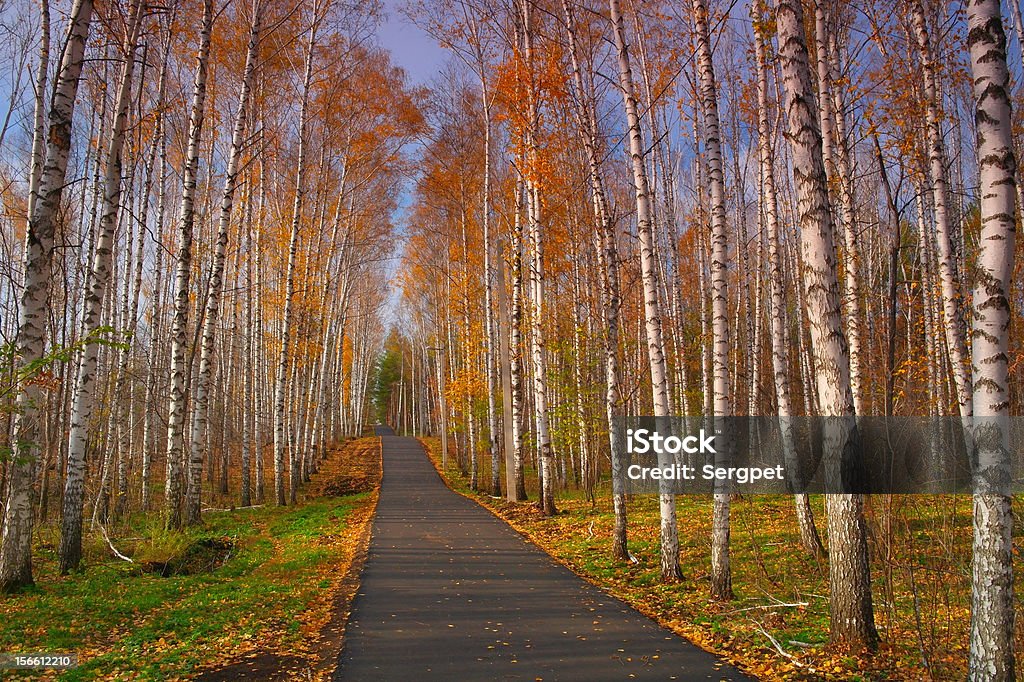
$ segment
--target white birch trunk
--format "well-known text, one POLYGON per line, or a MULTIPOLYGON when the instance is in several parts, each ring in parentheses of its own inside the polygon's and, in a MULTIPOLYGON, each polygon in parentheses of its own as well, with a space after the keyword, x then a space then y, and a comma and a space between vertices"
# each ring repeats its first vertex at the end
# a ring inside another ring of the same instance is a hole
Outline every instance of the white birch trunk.
POLYGON ((247 180, 246 209, 247 262, 245 268, 245 309, 244 313, 245 333, 241 363, 242 379, 242 407, 240 416, 241 462, 240 506, 245 507, 252 505, 252 473, 253 443, 255 432, 251 415, 254 413, 253 388, 254 363, 253 356, 255 345, 253 337, 258 333, 253 321, 253 277, 255 241, 253 233, 254 229, 252 218, 252 179, 247 180))
MULTIPOLYGON (((163 345, 161 341, 163 327, 160 312, 162 310, 164 273, 163 258, 164 249, 157 247, 154 270, 153 317, 150 334, 148 374, 144 401, 147 406, 153 405, 154 396, 157 391, 157 379, 160 373, 157 357, 162 354, 163 345)), ((154 241, 163 244, 165 209, 167 162, 166 156, 167 146, 163 115, 156 121, 154 145, 159 148, 157 215, 154 241)), ((154 440, 156 409, 155 405, 152 409, 147 408, 145 412, 144 423, 141 481, 142 488, 141 505, 143 511, 149 511, 151 502, 151 493, 150 489, 152 454, 155 445, 154 440)), ((164 87, 167 71, 167 52, 165 48, 164 62, 159 87, 158 103, 162 104, 164 100, 164 87)))
POLYGON ((309 103, 309 92, 312 74, 314 52, 317 44, 317 32, 320 8, 318 1, 314 6, 306 52, 298 132, 298 155, 296 169, 295 199, 292 212, 285 289, 285 304, 283 316, 282 343, 277 365, 274 406, 274 463, 276 503, 285 506, 284 467, 287 446, 285 405, 290 361, 290 343, 292 310, 295 287, 295 273, 298 243, 303 209, 307 119, 309 103))
POLYGON ((510 355, 510 371, 514 451, 513 455, 515 486, 515 500, 524 502, 527 498, 525 486, 522 430, 525 407, 524 388, 524 372, 522 344, 523 281, 522 264, 522 249, 523 233, 522 224, 523 182, 518 178, 515 189, 515 204, 512 231, 509 241, 510 249, 510 272, 511 294, 509 335, 510 355))
POLYGON ((533 376, 534 406, 537 428, 537 440, 540 457, 541 491, 541 508, 547 516, 555 514, 554 497, 554 480, 555 468, 549 428, 547 370, 545 343, 545 332, 543 326, 544 302, 544 276, 543 241, 540 232, 540 200, 538 187, 527 181, 528 225, 531 258, 529 263, 531 299, 532 303, 530 316, 531 328, 530 338, 533 376))
MULTIPOLYGON (((732 389, 729 368, 730 333, 728 314, 728 289, 727 285, 729 237, 726 221, 725 192, 716 82, 712 57, 708 12, 705 0, 693 0, 692 7, 696 33, 700 96, 704 124, 703 128, 711 203, 711 244, 712 352, 714 405, 714 417, 732 417, 732 389)), ((730 516, 730 489, 716 485, 713 501, 711 552, 711 594, 714 599, 729 600, 733 599, 729 550, 730 516)), ((728 444, 726 444, 721 454, 728 456, 728 444)))
POLYGON ((526 145, 529 156, 530 176, 525 179, 527 210, 527 224, 530 249, 531 333, 530 337, 533 375, 534 409, 537 428, 537 442, 540 460, 541 490, 540 506, 545 515, 554 515, 556 511, 554 501, 554 480, 555 470, 549 423, 546 342, 543 322, 545 293, 544 288, 544 262, 543 239, 541 233, 541 215, 542 207, 539 183, 538 156, 535 134, 539 121, 533 54, 532 3, 528 0, 522 0, 521 9, 524 29, 523 34, 523 43, 525 58, 529 71, 529 113, 530 127, 527 133, 526 145))
MULTIPOLYGON (((785 103, 792 153, 803 256, 803 283, 812 340, 812 349, 820 414, 831 418, 826 427, 823 444, 826 466, 838 463, 849 446, 857 447, 856 423, 850 380, 849 353, 842 327, 833 224, 817 117, 813 109, 813 96, 801 4, 793 0, 776 0, 779 49, 786 99, 785 103)), ((833 644, 854 649, 877 646, 878 637, 875 629, 868 562, 867 534, 861 494, 831 494, 826 497, 829 537, 829 564, 831 637, 833 644)))
MULTIPOLYGON (((123 46, 124 62, 114 110, 115 118, 110 132, 103 183, 103 203, 88 287, 84 297, 82 326, 83 338, 96 334, 101 324, 102 308, 111 274, 115 232, 121 203, 122 173, 122 154, 134 73, 136 44, 143 2, 135 0, 131 20, 123 46)), ((81 559, 82 521, 84 494, 85 459, 89 422, 96 399, 94 393, 99 345, 89 342, 81 353, 72 401, 60 546, 60 569, 63 574, 78 568, 81 559)))
POLYGON ((248 103, 255 71, 260 29, 260 7, 253 8, 254 14, 250 31, 245 64, 233 129, 218 219, 218 228, 214 247, 213 264, 207 295, 201 338, 200 360, 196 381, 194 406, 192 416, 187 489, 185 504, 185 524, 194 525, 200 521, 201 503, 200 492, 209 404, 209 391, 213 362, 215 336, 220 310, 220 301, 227 244, 244 138, 248 103))
POLYGON ((499 450, 498 443, 498 422, 495 395, 496 388, 495 365, 495 323, 493 309, 493 286, 491 228, 490 223, 491 203, 491 116, 490 95, 485 74, 481 65, 481 95, 483 104, 484 132, 484 173, 482 211, 484 262, 485 312, 484 316, 485 332, 485 356, 488 399, 488 445, 491 463, 491 494, 496 497, 501 495, 499 450))
POLYGON ((189 127, 188 148, 185 162, 182 199, 179 221, 178 248, 175 267, 173 307, 174 311, 171 334, 170 401, 168 412, 167 471, 165 490, 169 528, 178 528, 182 526, 183 444, 188 394, 186 386, 189 303, 189 289, 191 277, 193 231, 195 216, 195 199, 201 138, 205 112, 206 89, 211 31, 214 18, 213 0, 205 0, 202 30, 194 84, 189 127))
MULTIPOLYGON (((655 256, 652 220, 651 195, 645 164, 644 144, 622 17, 618 0, 609 0, 612 24, 618 60, 619 84, 622 93, 627 120, 630 152, 636 198, 637 216, 644 295, 645 327, 652 386, 655 417, 664 418, 671 414, 670 396, 662 333, 658 272, 655 256)), ((664 581, 673 582, 681 579, 675 497, 670 480, 662 480, 659 485, 661 528, 661 574, 664 581)), ((659 465, 663 467, 674 464, 671 455, 659 455, 659 465)))
POLYGON ((621 304, 617 266, 618 258, 613 224, 608 206, 601 166, 596 112, 592 91, 585 86, 578 55, 576 25, 574 7, 570 0, 563 0, 563 4, 574 83, 577 93, 576 116, 587 157, 592 200, 597 221, 597 252, 601 286, 601 299, 604 323, 605 414, 609 435, 614 519, 612 557, 621 561, 628 561, 627 527, 623 438, 619 418, 621 410, 619 356, 619 319, 621 304))
POLYGON ((973 0, 967 4, 968 37, 976 112, 981 230, 975 270, 977 279, 973 295, 973 341, 972 345, 974 430, 977 452, 975 493, 971 625, 968 677, 971 681, 1008 682, 1015 679, 1012 499, 1010 495, 1009 405, 1009 359, 1010 293, 1014 258, 1016 218, 1014 214, 1016 162, 1013 147, 1009 76, 1006 61, 1006 45, 999 0, 973 0))
MULTIPOLYGON (((768 105, 768 62, 764 36, 758 30, 755 36, 755 51, 758 91, 758 146, 761 182, 762 214, 767 228, 768 250, 769 312, 771 332, 771 355, 784 458, 791 473, 798 470, 793 422, 789 417, 793 414, 790 393, 788 352, 786 341, 786 315, 784 281, 781 259, 777 199, 774 175, 774 161, 768 105)), ((807 493, 796 493, 794 500, 801 542, 806 550, 815 557, 824 557, 824 549, 815 525, 807 493)))
POLYGON ((842 111, 835 110, 836 95, 833 91, 832 72, 829 55, 829 29, 825 6, 822 0, 815 0, 815 52, 818 80, 819 119, 821 124, 822 152, 829 184, 839 187, 840 205, 839 222, 846 249, 846 256, 843 260, 845 286, 841 300, 849 348, 850 368, 850 381, 855 410, 858 415, 865 413, 861 366, 861 340, 859 310, 859 282, 856 262, 857 254, 855 215, 855 203, 851 188, 852 172, 845 149, 846 141, 841 137, 846 127, 839 125, 844 115, 842 111))
MULTIPOLYGON (((67 41, 50 108, 48 142, 26 237, 24 276, 19 302, 18 328, 14 345, 24 372, 33 373, 45 356, 47 320, 49 316, 47 297, 51 281, 51 269, 56 222, 70 152, 74 108, 93 9, 92 0, 77 0, 71 9, 67 41)), ((7 495, 0 546, 0 592, 12 592, 33 584, 31 542, 33 520, 32 485, 38 450, 40 408, 43 402, 42 388, 37 383, 26 383, 17 394, 12 443, 13 459, 8 466, 7 495)))
POLYGON ((947 177, 945 144, 942 130, 936 69, 921 0, 911 2, 913 24, 923 69, 923 94, 926 105, 926 118, 928 138, 928 153, 938 255, 938 274, 942 299, 942 309, 946 340, 961 416, 970 417, 973 411, 968 365, 965 324, 961 303, 961 291, 955 254, 951 237, 952 233, 949 183, 947 177))

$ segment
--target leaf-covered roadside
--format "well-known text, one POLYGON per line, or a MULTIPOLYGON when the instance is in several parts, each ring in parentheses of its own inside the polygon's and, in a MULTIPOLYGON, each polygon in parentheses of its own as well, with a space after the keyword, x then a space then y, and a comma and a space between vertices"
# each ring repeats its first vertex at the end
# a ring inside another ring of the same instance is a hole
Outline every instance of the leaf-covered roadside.
MULTIPOLYGON (((971 499, 965 496, 918 496, 871 499, 868 512, 874 554, 873 581, 878 625, 883 639, 881 650, 873 656, 841 654, 828 649, 828 585, 826 568, 801 550, 791 497, 749 496, 734 501, 732 539, 737 600, 724 604, 708 597, 711 498, 684 495, 677 498, 683 583, 665 586, 659 579, 658 507, 655 496, 636 496, 630 501, 629 547, 637 562, 628 566, 610 559, 613 517, 608 486, 598 487, 594 502, 565 490, 558 498, 559 514, 544 518, 535 502, 513 503, 470 490, 467 478, 451 464, 442 474, 450 487, 485 506, 569 569, 706 650, 716 653, 762 680, 925 680, 962 679, 966 674, 970 589, 971 499)), ((422 439, 440 472, 438 439, 422 439)), ((1018 625, 1017 643, 1024 647, 1024 629, 1018 625)), ((1024 582, 1017 576, 1018 609, 1024 582)), ((1019 548, 1023 536, 1018 528, 1014 539, 1019 548)), ((816 512, 821 512, 821 497, 813 500, 816 512)))
MULTIPOLYGON (((38 587, 30 593, 0 600, 0 650, 12 652, 77 652, 81 666, 61 673, 19 673, 18 679, 103 680, 189 680, 203 669, 213 669, 248 656, 267 655, 317 679, 327 674, 320 634, 333 615, 345 575, 372 516, 379 479, 379 440, 365 437, 335 449, 310 484, 306 498, 294 507, 267 506, 205 513, 204 525, 186 533, 189 540, 216 538, 230 541, 234 547, 224 563, 208 572, 164 577, 113 557, 101 538, 94 538, 86 572, 59 577, 52 537, 38 546, 38 587)), ((157 519, 140 519, 111 538, 117 548, 128 556, 145 555, 159 534, 157 519)))

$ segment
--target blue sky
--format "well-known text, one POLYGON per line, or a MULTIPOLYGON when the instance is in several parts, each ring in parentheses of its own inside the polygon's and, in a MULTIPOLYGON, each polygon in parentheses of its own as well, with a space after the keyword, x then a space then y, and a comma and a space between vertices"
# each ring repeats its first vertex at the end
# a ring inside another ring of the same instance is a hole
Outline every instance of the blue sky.
POLYGON ((391 51, 394 63, 405 69, 415 84, 426 84, 439 70, 448 56, 447 51, 442 48, 428 35, 414 24, 398 10, 405 0, 384 0, 386 18, 380 30, 379 37, 380 44, 391 51))
MULTIPOLYGON (((406 70, 412 85, 427 85, 439 71, 450 56, 448 52, 437 44, 435 40, 414 24, 398 10, 405 0, 384 0, 386 16, 379 30, 378 38, 380 45, 391 52, 393 63, 406 70)), ((399 230, 399 243, 392 254, 393 258, 388 267, 389 295, 383 315, 387 326, 401 325, 397 318, 400 293, 391 280, 398 266, 405 229, 406 212, 412 200, 411 188, 407 182, 398 198, 398 206, 393 218, 399 230)))

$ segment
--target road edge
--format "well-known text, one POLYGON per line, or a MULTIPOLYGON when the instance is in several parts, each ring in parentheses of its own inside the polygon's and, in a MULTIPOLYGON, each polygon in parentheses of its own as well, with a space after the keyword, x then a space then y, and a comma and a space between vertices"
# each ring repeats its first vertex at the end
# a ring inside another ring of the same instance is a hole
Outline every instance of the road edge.
POLYGON ((317 648, 318 664, 313 668, 317 678, 330 680, 335 678, 345 648, 347 627, 355 597, 361 583, 361 574, 367 560, 373 533, 373 528, 383 480, 382 440, 378 435, 377 440, 378 475, 372 497, 365 509, 366 519, 360 519, 360 535, 348 566, 337 587, 331 618, 319 632, 319 642, 328 644, 317 648))

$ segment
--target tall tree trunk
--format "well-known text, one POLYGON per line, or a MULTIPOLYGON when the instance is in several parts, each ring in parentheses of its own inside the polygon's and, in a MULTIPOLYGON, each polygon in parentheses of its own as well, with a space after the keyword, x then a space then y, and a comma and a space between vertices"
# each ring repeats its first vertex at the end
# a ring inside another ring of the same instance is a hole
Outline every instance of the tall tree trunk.
POLYGON ((945 144, 942 130, 936 69, 921 0, 914 0, 911 4, 913 22, 923 69, 928 143, 928 154, 938 253, 938 270, 942 299, 942 309, 946 340, 961 416, 968 417, 974 412, 968 373, 965 323, 961 305, 961 291, 955 254, 951 237, 952 233, 949 183, 947 178, 945 144))
POLYGON ((556 511, 554 500, 554 485, 555 465, 549 426, 546 336, 543 323, 545 291, 545 277, 543 239, 541 232, 541 203, 539 156, 536 137, 540 122, 539 105, 537 99, 533 41, 532 1, 522 0, 521 7, 523 26, 523 48, 528 70, 529 90, 528 94, 529 126, 526 137, 528 173, 525 182, 527 209, 527 224, 530 250, 531 333, 530 337, 533 375, 534 407, 537 429, 541 486, 540 506, 545 515, 554 515, 556 511))
MULTIPOLYGON (((469 281, 470 283, 467 213, 464 208, 460 210, 460 231, 462 252, 461 297, 462 328, 459 341, 463 351, 463 367, 466 372, 473 371, 475 363, 475 353, 472 347, 473 342, 470 309, 469 281)), ((464 414, 466 425, 465 433, 466 441, 466 450, 469 457, 469 487, 473 490, 479 490, 478 470, 477 437, 473 412, 473 393, 468 389, 465 393, 464 414)), ((464 192, 460 188, 460 206, 464 207, 466 204, 464 192)))
POLYGON ((1013 557, 1013 526, 1009 439, 1009 359, 1010 293, 1014 259, 1016 218, 1014 214, 1016 161, 1013 146, 1009 77, 1006 61, 1006 45, 999 0, 973 0, 967 5, 968 37, 976 112, 981 232, 975 269, 977 279, 973 295, 973 340, 972 347, 974 424, 977 458, 975 477, 971 627, 968 678, 973 681, 1007 682, 1015 679, 1013 557))
MULTIPOLYGON (((38 363, 45 362, 46 328, 49 313, 48 298, 56 222, 70 152, 74 108, 93 9, 92 0, 76 0, 70 12, 68 36, 50 107, 46 153, 34 199, 34 208, 27 228, 23 285, 20 292, 18 326, 14 346, 21 365, 21 380, 30 379, 38 363)), ((37 383, 27 380, 17 393, 12 442, 13 457, 7 469, 7 497, 0 540, 0 592, 13 592, 33 584, 31 542, 34 512, 31 497, 35 466, 38 451, 40 409, 43 402, 42 387, 37 383)))
POLYGON ((849 347, 851 389, 856 414, 866 414, 861 363, 861 334, 859 310, 859 280, 857 268, 857 248, 855 214, 856 207, 852 189, 852 173, 846 148, 844 117, 844 113, 833 105, 838 98, 834 90, 829 46, 830 40, 828 18, 823 0, 815 0, 815 54, 818 77, 819 118, 821 126, 823 160, 830 186, 837 186, 840 199, 839 223, 847 256, 843 259, 845 284, 842 299, 842 307, 849 347))
POLYGON ((579 60, 574 4, 569 0, 562 1, 565 18, 574 83, 577 93, 576 116, 587 157, 592 200, 597 221, 597 253, 600 272, 601 296, 604 325, 605 412, 609 435, 614 519, 612 557, 622 561, 628 561, 627 526, 623 438, 620 416, 621 408, 619 358, 619 319, 621 304, 618 276, 618 260, 613 223, 607 201, 599 151, 599 137, 593 91, 585 85, 579 60))
POLYGON ((254 225, 252 218, 252 174, 246 180, 245 205, 245 230, 247 250, 247 262, 245 266, 245 307, 243 315, 245 326, 245 332, 241 362, 242 380, 242 407, 240 415, 241 463, 240 505, 245 508, 252 504, 252 496, 253 480, 252 475, 255 432, 252 415, 255 411, 253 396, 253 379, 255 363, 253 357, 255 345, 253 338, 258 332, 254 325, 253 318, 254 299, 252 290, 253 284, 254 252, 255 248, 254 225))
MULTIPOLYGON (((730 340, 728 313, 728 264, 729 236, 726 221, 725 192, 716 82, 712 57, 708 12, 705 0, 693 0, 692 8, 696 34, 700 93, 711 205, 711 261, 710 265, 712 308, 712 350, 714 381, 714 416, 719 419, 732 417, 732 389, 728 363, 730 340)), ((713 598, 721 600, 733 600, 729 548, 730 518, 730 491, 727 486, 716 485, 713 501, 711 564, 711 593, 713 598)), ((729 444, 720 449, 728 457, 729 444)), ((723 426, 722 431, 727 433, 730 429, 723 426)))
MULTIPOLYGON (((82 336, 86 339, 99 333, 104 299, 111 273, 115 232, 121 204, 122 172, 122 156, 134 75, 136 45, 140 27, 143 1, 135 0, 122 49, 124 61, 114 110, 115 118, 110 133, 103 184, 103 203, 88 287, 83 301, 82 336)), ((60 570, 63 575, 79 567, 82 553, 82 520, 84 500, 85 459, 89 423, 95 401, 94 391, 99 347, 97 343, 88 343, 83 349, 79 361, 71 413, 60 545, 60 570)))
MULTIPOLYGON (((46 123, 46 95, 49 67, 51 31, 50 24, 50 10, 48 0, 39 0, 40 18, 40 41, 35 82, 32 142, 27 192, 26 227, 31 225, 39 189, 39 183, 44 163, 46 123)), ((47 452, 42 452, 44 477, 40 518, 45 521, 47 513, 48 467, 45 461, 47 452)), ((7 469, 6 462, 0 462, 0 497, 7 489, 5 475, 7 469)), ((9 439, 11 431, 13 411, 8 410, 4 420, 5 431, 4 436, 9 439)), ((0 146, 2 146, 7 126, 13 107, 8 110, 7 118, 0 133, 0 146)), ((13 373, 17 357, 11 356, 7 369, 13 373)), ((24 245, 25 250, 22 255, 24 262, 28 261, 28 244, 27 239, 24 245)), ((4 324, 4 331, 9 332, 9 326, 4 324)), ((26 239, 30 230, 26 229, 26 239)), ((10 338, 10 334, 5 334, 5 338, 10 338)))
POLYGON ((200 521, 201 507, 201 478, 209 404, 209 389, 212 370, 216 329, 220 310, 220 301, 227 244, 247 120, 247 110, 255 69, 259 39, 261 8, 258 3, 253 9, 246 59, 235 118, 218 219, 218 229, 214 248, 213 265, 208 288, 202 330, 199 368, 196 377, 195 396, 191 428, 188 487, 185 503, 185 524, 194 525, 200 521))
MULTIPOLYGON (((790 472, 798 471, 799 463, 797 458, 790 392, 788 352, 786 341, 786 315, 784 281, 780 250, 780 237, 771 126, 768 106, 768 60, 765 42, 771 39, 762 34, 761 3, 754 17, 756 29, 755 44, 758 95, 758 146, 761 181, 762 214, 767 228, 768 251, 769 311, 771 331, 771 354, 784 457, 790 472)), ((824 549, 815 525, 808 495, 801 492, 793 496, 802 546, 814 557, 824 557, 824 549)))
MULTIPOLYGON (((146 253, 147 211, 142 208, 148 204, 156 166, 157 144, 155 138, 150 148, 149 158, 145 161, 145 179, 142 185, 142 191, 137 194, 138 205, 131 220, 137 227, 137 243, 133 253, 131 249, 127 249, 125 262, 126 274, 126 291, 130 290, 130 298, 123 333, 131 339, 131 343, 126 344, 120 349, 119 362, 115 395, 120 396, 118 408, 118 420, 127 426, 122 430, 119 444, 118 475, 114 515, 119 518, 126 513, 129 499, 128 486, 128 473, 136 443, 136 417, 135 403, 137 384, 130 380, 129 364, 134 356, 146 253), (124 389, 127 384, 127 394, 124 398, 124 389), (129 286, 128 280, 129 270, 131 278, 129 286)), ((140 92, 145 86, 146 70, 144 61, 139 84, 140 92)), ((137 153, 141 156, 143 144, 137 136, 136 141, 137 153)), ((148 403, 144 403, 144 410, 148 413, 148 403)), ((138 117, 142 115, 140 102, 138 117)), ((148 49, 143 53, 145 59, 148 49)))
POLYGON ((510 377, 512 388, 512 407, 514 451, 513 455, 515 483, 515 500, 524 502, 527 498, 525 486, 523 440, 523 417, 525 410, 523 349, 522 341, 523 293, 522 253, 523 230, 522 225, 522 211, 524 184, 520 177, 515 184, 515 206, 509 243, 510 247, 510 273, 511 295, 509 332, 510 358, 510 377))
POLYGON ((483 231, 485 306, 484 322, 485 328, 485 356, 488 399, 488 445, 491 463, 491 494, 496 497, 501 496, 500 471, 500 450, 498 444, 498 421, 495 397, 496 386, 495 365, 495 323, 493 309, 493 288, 492 253, 490 215, 491 189, 491 126, 490 95, 487 87, 485 75, 482 75, 482 89, 484 128, 484 178, 482 215, 483 231))
MULTIPOLYGON (((491 466, 491 494, 496 497, 501 496, 500 471, 500 450, 498 444, 498 422, 496 402, 496 365, 494 304, 494 273, 492 268, 491 203, 492 126, 491 115, 492 98, 488 82, 486 58, 478 24, 474 18, 469 19, 473 36, 472 45, 480 80, 481 112, 483 120, 483 186, 482 191, 483 271, 485 296, 484 303, 485 351, 484 355, 488 408, 488 449, 491 466)), ((469 18, 470 12, 466 4, 462 3, 464 12, 469 18)))
MULTIPOLYGON (((144 402, 146 406, 154 405, 153 400, 158 390, 157 381, 161 369, 156 358, 162 354, 163 346, 161 337, 163 328, 160 312, 162 310, 164 273, 163 262, 164 248, 155 248, 156 256, 154 268, 155 282, 152 300, 153 319, 149 347, 149 361, 144 402)), ((164 230, 167 165, 167 144, 164 120, 161 114, 155 123, 154 144, 159 150, 158 171, 158 191, 154 240, 158 244, 163 244, 164 230)), ((143 449, 141 470, 141 509, 149 512, 151 500, 151 473, 152 453, 155 448, 154 435, 156 429, 156 407, 145 409, 143 436, 143 449)), ((167 72, 167 56, 169 52, 165 47, 164 62, 160 80, 158 101, 161 105, 164 100, 164 88, 167 72)))
MULTIPOLYGON (((819 413, 827 418, 823 446, 826 466, 837 465, 848 450, 860 456, 850 378, 849 352, 842 328, 833 224, 824 165, 821 135, 813 106, 813 95, 801 4, 794 0, 776 0, 778 35, 795 182, 803 259, 803 287, 812 340, 813 368, 817 380, 819 413)), ((826 497, 830 561, 829 565, 831 637, 834 644, 852 649, 876 647, 878 638, 874 623, 866 529, 861 494, 831 494, 826 497)))
MULTIPOLYGON (((252 400, 254 407, 252 418, 253 441, 255 465, 255 496, 257 503, 263 503, 265 499, 265 478, 263 452, 263 439, 265 419, 265 405, 258 392, 258 387, 267 383, 269 379, 264 371, 264 365, 266 357, 264 340, 262 298, 260 294, 263 290, 263 235, 267 188, 266 164, 264 158, 261 154, 258 164, 257 182, 259 190, 256 225, 253 242, 255 246, 254 267, 254 287, 257 294, 256 302, 252 309, 253 325, 256 334, 253 340, 253 359, 252 400)), ((261 124, 258 139, 261 148, 265 143, 265 128, 266 120, 265 111, 261 109, 260 116, 261 124)), ((261 84, 261 102, 264 88, 261 84)))
MULTIPOLYGON (((660 287, 655 252, 652 221, 651 193, 646 170, 644 144, 624 28, 618 0, 609 0, 613 33, 618 59, 619 82, 623 97, 628 126, 629 145, 636 197, 637 215, 644 297, 645 327, 652 385, 655 418, 668 418, 671 412, 667 367, 665 360, 659 292, 660 287)), ((661 574, 664 581, 673 582, 681 579, 675 497, 671 481, 661 480, 659 486, 661 529, 661 574)), ((660 454, 658 466, 665 467, 675 464, 671 455, 660 454)))
MULTIPOLYGON (((317 44, 317 31, 319 24, 320 2, 314 2, 309 38, 306 51, 298 131, 298 155, 296 165, 295 197, 292 211, 286 277, 281 348, 278 360, 275 385, 274 422, 274 460, 276 501, 278 505, 286 505, 284 482, 284 464, 287 445, 285 404, 290 364, 292 313, 295 288, 295 273, 298 245, 303 209, 307 121, 314 54, 317 44)), ((294 453, 290 453, 290 463, 291 499, 294 504, 298 480, 294 453)))
POLYGON ((540 193, 536 185, 528 181, 526 185, 529 245, 531 257, 529 261, 531 301, 530 319, 531 323, 530 343, 533 375, 534 407, 537 429, 537 442, 540 457, 539 470, 541 481, 541 509, 547 515, 555 515, 554 494, 554 458, 549 427, 547 369, 545 342, 545 331, 543 327, 544 301, 544 276, 543 241, 540 231, 540 193))
POLYGON ((168 417, 166 498, 168 518, 167 528, 180 528, 182 524, 182 476, 184 431, 188 393, 186 385, 188 320, 190 306, 189 295, 191 275, 193 230, 195 218, 195 199, 201 138, 205 114, 206 91, 211 32, 214 19, 213 0, 205 0, 201 38, 196 70, 189 126, 188 148, 184 167, 182 201, 179 220, 178 249, 175 266, 173 316, 171 335, 170 398, 168 417))

